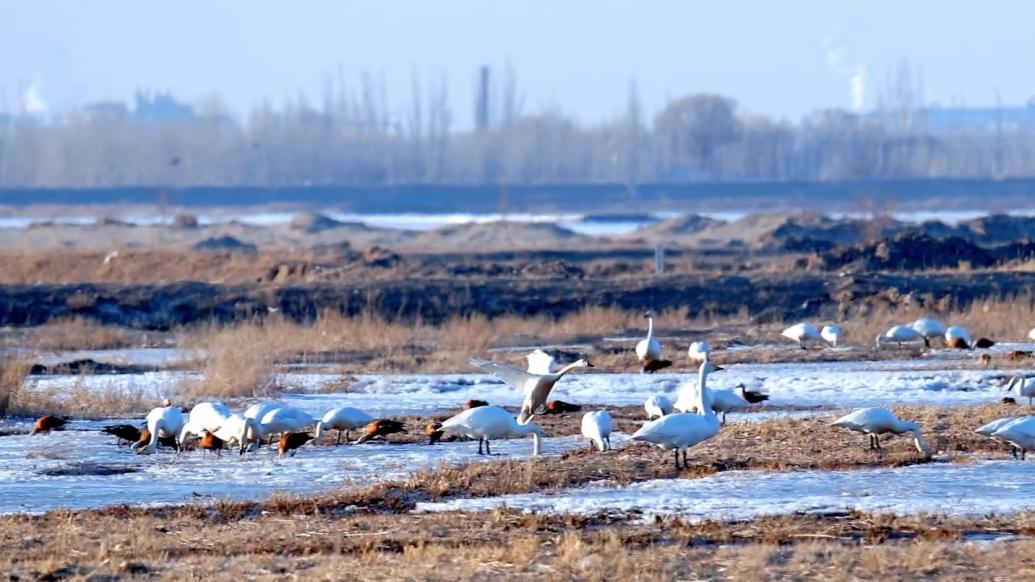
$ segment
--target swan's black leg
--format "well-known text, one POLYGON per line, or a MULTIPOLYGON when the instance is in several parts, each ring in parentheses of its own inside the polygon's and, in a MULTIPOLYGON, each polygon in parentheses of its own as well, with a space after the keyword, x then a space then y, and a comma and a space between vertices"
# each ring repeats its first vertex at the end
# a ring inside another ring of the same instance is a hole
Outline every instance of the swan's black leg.
POLYGON ((479 446, 478 452, 479 456, 484 454, 482 448, 483 443, 484 439, 480 437, 478 442, 479 446))
POLYGON ((686 454, 687 456, 687 449, 683 449, 682 453, 683 459, 683 468, 685 469, 688 467, 686 454))
POLYGON ((674 451, 674 457, 676 471, 680 469, 679 458, 679 450, 677 449, 673 449, 674 451))
POLYGON ((488 439, 485 439, 485 447, 486 453, 487 455, 491 455, 490 442, 488 439))

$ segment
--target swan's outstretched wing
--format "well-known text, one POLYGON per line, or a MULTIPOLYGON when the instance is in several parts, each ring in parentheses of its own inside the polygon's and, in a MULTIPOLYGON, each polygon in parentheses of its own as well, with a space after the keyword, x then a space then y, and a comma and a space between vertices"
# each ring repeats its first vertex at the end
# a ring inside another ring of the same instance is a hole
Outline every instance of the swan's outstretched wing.
POLYGON ((526 383, 530 380, 536 379, 538 377, 517 368, 512 367, 508 365, 486 360, 476 358, 472 358, 469 363, 475 367, 479 368, 495 376, 510 386, 517 389, 524 391, 526 383))

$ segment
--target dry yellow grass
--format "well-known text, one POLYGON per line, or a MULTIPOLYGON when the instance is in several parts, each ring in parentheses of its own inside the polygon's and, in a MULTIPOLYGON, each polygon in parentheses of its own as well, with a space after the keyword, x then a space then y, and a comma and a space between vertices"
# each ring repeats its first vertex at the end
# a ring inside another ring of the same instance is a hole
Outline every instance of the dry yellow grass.
POLYGON ((276 352, 275 336, 256 332, 263 327, 243 325, 221 328, 203 337, 197 346, 203 354, 201 371, 203 378, 197 381, 188 381, 179 389, 183 396, 190 397, 209 396, 227 398, 266 396, 275 390, 274 360, 276 352))
POLYGON ((139 340, 139 334, 116 326, 105 325, 80 317, 52 320, 38 329, 32 344, 36 349, 49 350, 91 350, 120 348, 133 346, 135 341, 139 340))
POLYGON ((55 512, 39 517, 0 517, 0 538, 6 542, 0 568, 22 579, 100 578, 205 579, 223 580, 270 579, 487 580, 493 579, 636 580, 673 579, 793 580, 816 579, 931 580, 986 579, 1023 580, 1035 575, 1033 516, 1029 512, 1006 518, 947 519, 928 516, 898 517, 854 513, 834 516, 793 516, 732 523, 668 520, 647 524, 597 519, 497 511, 476 515, 461 513, 431 514, 370 513, 362 510, 319 512, 273 500, 242 513, 234 507, 146 509, 119 508, 84 512, 55 512), (1021 536, 1020 540, 995 544, 963 543, 971 532, 1021 536))
POLYGON ((875 337, 895 325, 907 325, 922 317, 933 317, 948 325, 964 325, 975 338, 984 337, 999 341, 1018 341, 1024 339, 1027 332, 1035 323, 1035 295, 1024 294, 1010 297, 992 297, 976 301, 965 308, 960 308, 948 301, 939 302, 925 308, 915 304, 901 305, 894 307, 874 307, 866 312, 839 323, 845 331, 850 343, 872 346, 875 337))
POLYGON ((31 366, 27 360, 16 358, 0 358, 0 417, 8 415, 17 404, 22 390, 23 384, 31 366))
POLYGON ((149 410, 159 404, 159 400, 154 397, 151 392, 142 387, 109 387, 102 390, 92 389, 85 384, 85 376, 80 376, 72 385, 49 389, 22 387, 10 400, 5 416, 37 417, 45 415, 56 415, 87 419, 94 418, 108 418, 120 416, 143 416, 149 410))

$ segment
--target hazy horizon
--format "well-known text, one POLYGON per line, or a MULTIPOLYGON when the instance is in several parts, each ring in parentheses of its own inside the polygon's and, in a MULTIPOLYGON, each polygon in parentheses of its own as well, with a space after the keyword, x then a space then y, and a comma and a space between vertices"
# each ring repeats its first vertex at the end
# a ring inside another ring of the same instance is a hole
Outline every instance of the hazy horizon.
POLYGON ((340 74, 354 85, 364 72, 384 80, 392 108, 408 108, 412 81, 446 78, 456 124, 469 126, 475 71, 488 63, 497 75, 512 66, 525 111, 555 108, 585 123, 611 119, 622 112, 633 81, 647 112, 657 112, 668 99, 691 93, 718 93, 738 99, 743 111, 792 119, 819 108, 872 109, 889 73, 905 62, 922 76, 924 102, 946 105, 1021 105, 1035 94, 1035 86, 1021 72, 1035 42, 1026 29, 1035 8, 1016 0, 975 11, 961 1, 897 3, 887 1, 847 4, 809 0, 776 5, 739 2, 695 5, 669 0, 638 6, 612 1, 492 3, 456 0, 431 4, 393 0, 376 4, 322 1, 288 5, 268 1, 170 4, 122 0, 61 3, 51 0, 29 3, 0 0, 0 110, 58 113, 72 107, 103 100, 129 101, 137 89, 166 90, 189 102, 217 94, 239 115, 267 99, 279 104, 303 94, 318 104, 326 81, 340 74))

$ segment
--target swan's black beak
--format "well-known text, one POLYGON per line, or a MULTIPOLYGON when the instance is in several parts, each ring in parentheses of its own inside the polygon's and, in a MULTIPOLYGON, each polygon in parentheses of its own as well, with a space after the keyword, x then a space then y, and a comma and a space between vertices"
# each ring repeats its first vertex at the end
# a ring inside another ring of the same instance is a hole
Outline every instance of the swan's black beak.
POLYGON ((586 361, 586 366, 590 368, 596 367, 593 364, 588 361, 586 361))
POLYGON ((719 371, 724 370, 724 368, 720 366, 716 365, 713 365, 713 371, 719 371))

